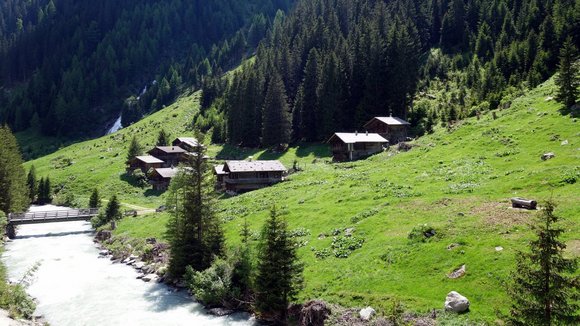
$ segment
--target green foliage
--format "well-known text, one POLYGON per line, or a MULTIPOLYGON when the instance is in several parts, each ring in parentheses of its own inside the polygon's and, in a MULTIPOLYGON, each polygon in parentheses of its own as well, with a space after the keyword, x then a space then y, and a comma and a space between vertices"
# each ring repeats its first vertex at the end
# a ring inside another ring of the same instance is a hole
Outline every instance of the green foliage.
POLYGON ((558 88, 556 99, 563 104, 564 104, 567 109, 574 105, 580 93, 580 63, 576 62, 578 58, 577 50, 573 42, 571 37, 568 37, 564 43, 560 51, 560 62, 558 68, 558 74, 555 81, 558 88))
POLYGON ((48 176, 45 178, 41 178, 38 185, 38 188, 37 203, 41 205, 51 203, 52 201, 52 188, 50 179, 48 176))
MULTIPOLYGON (((7 123, 20 132, 31 126, 35 116, 39 118, 40 130, 44 136, 61 135, 69 139, 96 135, 106 123, 118 117, 120 107, 127 94, 138 92, 122 109, 122 124, 127 127, 144 116, 171 103, 185 86, 201 87, 206 77, 214 73, 218 75, 236 64, 247 55, 249 49, 246 40, 251 34, 253 38, 265 36, 269 19, 278 9, 287 10, 293 0, 250 0, 243 2, 229 0, 213 2, 198 0, 179 0, 148 3, 132 0, 121 3, 105 0, 99 10, 85 2, 36 0, 32 1, 3 1, 0 5, 0 60, 1 88, 11 91, 0 95, 0 123, 7 123), (133 24, 147 20, 150 24, 133 24), (154 81, 143 85, 144 79, 154 81)), ((254 39, 252 47, 258 44, 254 39)))
POLYGON ((192 266, 187 266, 185 278, 189 288, 197 299, 207 306, 227 306, 230 301, 239 294, 232 291, 232 282, 234 267, 231 263, 222 258, 216 258, 212 263, 210 267, 201 272, 193 270, 192 266))
MULTIPOLYGON (((167 202, 167 207, 173 207, 167 227, 166 236, 171 246, 169 273, 174 278, 181 278, 186 270, 186 266, 190 266, 194 271, 202 271, 208 268, 215 256, 223 254, 223 234, 221 222, 215 214, 215 201, 213 189, 213 182, 211 168, 205 158, 206 146, 198 146, 186 165, 171 182, 167 202)), ((198 134, 195 138, 202 144, 204 135, 198 134)))
POLYGON ((565 230, 560 226, 561 218, 554 214, 555 206, 552 201, 547 201, 543 210, 534 223, 533 228, 536 238, 529 243, 529 251, 519 253, 516 257, 516 268, 511 277, 512 281, 508 287, 508 292, 513 300, 508 318, 510 325, 533 325, 578 324, 580 320, 578 301, 580 297, 580 279, 575 273, 577 269, 577 259, 564 259, 563 254, 566 245, 559 240, 565 230))
POLYGON ((263 228, 258 254, 257 276, 255 285, 256 289, 255 304, 256 310, 261 318, 268 320, 273 320, 282 323, 286 323, 288 304, 295 298, 302 286, 303 281, 302 277, 303 265, 299 262, 294 241, 289 237, 286 221, 277 214, 275 207, 272 207, 269 218, 263 228))
POLYGON ((127 155, 127 162, 133 159, 137 156, 142 155, 143 151, 143 147, 139 142, 136 135, 134 135, 131 140, 128 150, 127 155))
POLYGON ((98 189, 96 188, 94 188, 91 194, 88 205, 89 208, 100 208, 102 204, 98 189))
POLYGON ((36 176, 36 171, 34 165, 32 165, 29 170, 28 174, 27 175, 27 181, 28 191, 30 202, 34 202, 35 200, 38 188, 36 176))
POLYGON ((265 146, 270 146, 278 148, 284 148, 290 143, 291 123, 291 119, 286 97, 286 91, 280 75, 277 72, 272 78, 268 86, 264 101, 263 114, 263 121, 262 144, 265 146))
POLYGON ((422 243, 430 241, 437 235, 439 231, 427 224, 420 224, 422 225, 415 226, 408 235, 407 237, 410 243, 417 243, 422 242, 422 243))
POLYGON ((29 196, 25 171, 21 164, 23 163, 18 144, 10 129, 6 126, 0 126, 0 210, 5 213, 25 211, 29 204, 29 196))
POLYGON ((207 306, 223 306, 231 308, 240 308, 242 305, 247 307, 247 303, 251 301, 251 292, 252 290, 251 279, 253 275, 253 269, 249 255, 248 246, 230 251, 224 258, 218 257, 212 262, 211 266, 203 271, 195 271, 190 265, 186 269, 186 274, 185 278, 191 291, 195 297, 207 306))
POLYGON ((113 195, 109 200, 107 204, 107 206, 105 210, 104 221, 106 223, 118 220, 122 218, 122 214, 120 208, 120 204, 118 200, 116 195, 113 195))
POLYGON ((165 129, 161 129, 159 132, 157 139, 156 146, 168 146, 170 143, 169 135, 166 133, 165 129))
POLYGON ((365 238, 361 238, 356 236, 339 235, 341 236, 334 236, 332 242, 331 246, 333 254, 337 258, 345 258, 349 257, 352 252, 362 247, 365 238))

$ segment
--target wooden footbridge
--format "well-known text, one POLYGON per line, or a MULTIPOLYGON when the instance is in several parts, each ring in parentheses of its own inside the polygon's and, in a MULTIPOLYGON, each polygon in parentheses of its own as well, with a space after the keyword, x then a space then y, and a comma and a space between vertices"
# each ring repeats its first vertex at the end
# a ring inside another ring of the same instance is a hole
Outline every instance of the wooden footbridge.
POLYGON ((9 238, 14 239, 16 235, 15 226, 19 225, 28 224, 50 223, 57 222, 84 221, 90 220, 94 216, 98 215, 98 208, 84 208, 82 209, 71 209, 63 210, 43 211, 20 213, 11 213, 8 215, 7 234, 9 238))

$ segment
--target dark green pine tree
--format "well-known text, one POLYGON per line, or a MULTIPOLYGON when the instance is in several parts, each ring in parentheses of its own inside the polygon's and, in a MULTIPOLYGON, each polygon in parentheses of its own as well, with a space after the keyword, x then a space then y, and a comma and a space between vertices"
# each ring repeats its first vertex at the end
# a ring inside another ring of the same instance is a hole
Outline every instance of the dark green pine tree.
POLYGON ((30 202, 34 202, 36 197, 38 187, 37 183, 35 167, 36 166, 32 165, 29 170, 27 177, 27 181, 28 191, 30 202))
POLYGON ((340 114, 343 109, 345 102, 345 94, 343 94, 343 85, 345 84, 338 58, 334 54, 330 54, 324 62, 321 72, 320 82, 317 93, 319 102, 318 105, 320 113, 316 140, 323 140, 327 139, 343 125, 340 114))
POLYGON ((272 207, 269 218, 263 228, 260 243, 258 249, 258 258, 255 301, 255 306, 260 318, 273 321, 278 324, 286 324, 288 305, 296 296, 303 284, 302 273, 303 267, 297 255, 295 244, 289 234, 286 221, 277 214, 276 208, 272 207))
POLYGON ((580 278, 575 273, 577 266, 577 259, 564 259, 563 254, 566 245, 558 239, 565 230, 557 225, 561 218, 554 214, 554 202, 548 201, 544 209, 538 217, 533 227, 536 237, 529 245, 531 251, 516 254, 516 269, 512 274, 512 280, 507 289, 512 301, 508 322, 512 325, 571 325, 580 323, 579 307, 577 303, 580 298, 579 293, 580 278))
POLYGON ((577 50, 573 43, 571 37, 568 37, 564 43, 560 51, 560 62, 558 68, 558 74, 556 77, 556 85, 558 86, 556 98, 560 103, 564 104, 566 108, 569 108, 575 104, 579 94, 580 80, 580 69, 578 63, 576 62, 577 56, 577 50))
POLYGON ((51 186, 49 177, 45 177, 47 178, 41 178, 39 182, 37 196, 37 202, 42 205, 46 204, 51 203, 52 199, 51 190, 51 186))
MULTIPOLYGON (((223 232, 221 222, 215 212, 215 201, 213 187, 213 177, 210 166, 205 157, 206 146, 198 146, 183 170, 171 181, 167 202, 167 206, 174 207, 167 225, 167 238, 171 246, 170 259, 168 271, 171 277, 177 279, 182 277, 186 270, 186 266, 190 266, 198 272, 210 267, 213 257, 223 255, 223 232)), ((204 139, 203 135, 199 134, 195 136, 202 145, 204 139)))
POLYGON ((134 135, 132 138, 131 143, 130 143, 127 155, 127 162, 128 162, 137 156, 141 155, 143 151, 142 147, 138 141, 136 136, 134 135))
POLYGON ((122 217, 120 207, 120 203, 116 195, 114 195, 109 199, 105 212, 105 216, 106 222, 112 222, 118 220, 122 217))
POLYGON ((319 75, 318 54, 317 50, 314 48, 310 50, 304 71, 304 78, 299 90, 299 99, 295 108, 296 113, 301 118, 296 122, 300 123, 299 127, 295 125, 295 129, 298 128, 295 135, 297 139, 303 138, 307 141, 313 141, 317 140, 318 127, 320 122, 319 119, 317 90, 319 82, 319 75))
POLYGON ((43 195, 45 192, 45 181, 43 177, 42 176, 38 182, 37 191, 37 198, 36 203, 41 204, 42 204, 43 199, 43 195))
POLYGON ((0 160, 0 211, 5 213, 25 211, 29 204, 29 197, 25 170, 22 166, 23 161, 21 155, 17 141, 10 129, 6 126, 0 126, 0 160))
POLYGON ((159 132, 156 144, 156 146, 168 146, 169 144, 169 136, 166 132, 165 129, 161 129, 159 132))
POLYGON ((291 132, 291 117, 287 101, 285 88, 283 82, 279 73, 275 72, 271 78, 265 98, 263 108, 263 121, 262 144, 265 146, 273 146, 281 148, 290 142, 291 132))
POLYGON ((89 208, 100 208, 101 206, 101 199, 97 188, 94 188, 92 192, 89 201, 89 208))

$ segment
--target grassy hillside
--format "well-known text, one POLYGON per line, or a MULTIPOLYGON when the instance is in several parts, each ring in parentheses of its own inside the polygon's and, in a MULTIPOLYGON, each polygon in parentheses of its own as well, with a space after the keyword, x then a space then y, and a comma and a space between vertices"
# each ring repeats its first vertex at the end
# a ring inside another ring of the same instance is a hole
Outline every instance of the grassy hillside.
MULTIPOLYGON (((509 198, 515 196, 544 200, 553 197, 559 204, 557 213, 567 219, 565 239, 569 245, 569 255, 578 255, 580 239, 580 186, 579 145, 580 135, 577 121, 557 112, 561 105, 545 99, 554 92, 553 81, 548 82, 515 101, 509 109, 496 112, 497 120, 489 113, 479 119, 468 119, 450 131, 440 128, 435 133, 414 142, 412 151, 400 153, 392 151, 353 163, 331 164, 325 159, 301 164, 305 171, 290 176, 288 181, 273 187, 219 201, 220 212, 226 221, 227 238, 230 245, 238 244, 240 224, 247 218, 256 236, 266 218, 270 205, 275 204, 282 209, 302 246, 299 252, 305 264, 306 287, 300 299, 319 298, 349 306, 369 305, 384 309, 389 298, 396 297, 412 310, 423 311, 442 307, 445 296, 451 290, 459 291, 473 301, 469 318, 492 321, 496 318, 494 312, 509 303, 502 288, 502 284, 513 267, 515 251, 523 249, 531 236, 527 224, 535 213, 510 209, 509 198), (413 229, 420 230, 424 224, 435 229, 436 235, 424 242, 408 240, 408 236, 413 229), (465 263, 468 274, 458 279, 449 279, 446 275, 465 263), (540 155, 551 150, 556 156, 553 160, 541 161, 540 155), (347 228, 353 228, 351 239, 343 237, 347 228), (361 247, 352 252, 344 247, 356 247, 362 243, 361 247), (334 255, 349 256, 340 259, 334 255)), ((139 237, 152 236, 163 238, 165 215, 124 219, 117 232, 139 237)), ((280 158, 288 163, 301 149, 294 149, 280 158)))
MULTIPOLYGON (((128 147, 132 137, 136 135, 140 143, 147 151, 155 145, 159 131, 163 128, 169 133, 172 139, 178 136, 192 136, 191 123, 195 114, 199 112, 200 92, 181 97, 173 104, 116 133, 93 140, 77 143, 63 148, 51 154, 29 162, 24 165, 27 170, 34 164, 39 178, 49 176, 52 184, 59 191, 55 201, 64 198, 66 193, 73 193, 78 204, 82 206, 87 204, 92 189, 97 187, 105 200, 115 193, 124 203, 147 208, 154 208, 164 203, 164 194, 147 187, 139 187, 133 178, 125 174, 125 164, 128 147)), ((241 149, 230 146, 214 145, 209 146, 208 154, 219 159, 244 159, 251 155, 256 159, 279 159, 290 168, 295 160, 302 166, 313 161, 317 157, 329 157, 328 146, 317 144, 307 144, 292 148, 284 153, 276 153, 265 150, 241 149)), ((21 134, 21 146, 26 147, 28 138, 21 134)))
MULTIPOLYGON (((450 130, 440 128, 433 134, 414 141, 412 151, 398 153, 394 149, 359 162, 331 164, 325 145, 303 145, 282 153, 238 149, 226 146, 210 146, 210 156, 244 158, 251 155, 256 159, 278 158, 290 167, 296 159, 304 171, 289 176, 288 181, 273 187, 218 201, 220 213, 225 221, 228 245, 238 244, 240 224, 247 218, 256 237, 273 203, 284 212, 301 245, 299 253, 305 264, 306 287, 300 299, 320 298, 347 306, 371 306, 384 310, 390 297, 399 298, 410 310, 423 311, 442 307, 447 292, 455 290, 467 296, 473 302, 469 318, 494 321, 494 312, 509 302, 501 286, 513 266, 516 250, 524 249, 531 235, 526 224, 535 213, 510 209, 509 197, 518 196, 543 200, 553 197, 559 204, 557 213, 566 218, 567 233, 563 236, 569 245, 569 255, 578 256, 580 251, 580 129, 577 121, 558 112, 560 105, 546 98, 554 92, 553 81, 549 81, 513 102, 511 108, 496 112, 497 120, 490 113, 467 120, 450 130), (436 235, 424 241, 407 239, 411 231, 434 227, 436 235), (446 275, 466 263, 467 274, 460 279, 450 280, 446 275), (541 161, 540 155, 552 151, 556 156, 553 160, 541 161), (351 229, 352 237, 344 237, 345 229, 351 229)), ((176 136, 187 132, 187 125, 197 110, 198 94, 194 94, 138 123, 111 136, 74 145, 26 165, 35 164, 40 175, 47 175, 80 197, 87 196, 95 185, 107 196, 116 192, 125 203, 154 207, 163 202, 163 196, 153 191, 132 186, 123 175, 127 143, 133 134, 138 134, 143 144, 152 144, 161 126, 176 136), (72 159, 73 165, 65 166, 66 159, 72 159)), ((138 237, 163 237, 167 215, 157 214, 121 220, 117 233, 138 237)))

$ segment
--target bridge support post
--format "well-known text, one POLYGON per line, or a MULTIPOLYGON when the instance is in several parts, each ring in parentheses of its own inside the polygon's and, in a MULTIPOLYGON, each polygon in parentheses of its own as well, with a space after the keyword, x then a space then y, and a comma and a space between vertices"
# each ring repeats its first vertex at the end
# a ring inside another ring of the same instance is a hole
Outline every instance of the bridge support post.
POLYGON ((6 227, 6 233, 9 239, 15 239, 16 237, 16 229, 14 225, 10 224, 9 223, 6 227))

